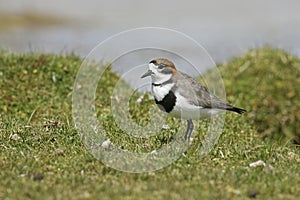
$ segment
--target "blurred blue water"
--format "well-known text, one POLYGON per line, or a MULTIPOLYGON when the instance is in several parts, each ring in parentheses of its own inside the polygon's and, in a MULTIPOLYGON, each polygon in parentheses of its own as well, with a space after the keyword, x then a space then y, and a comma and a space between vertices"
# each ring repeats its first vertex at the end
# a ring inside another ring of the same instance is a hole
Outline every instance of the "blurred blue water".
MULTIPOLYGON (((58 53, 65 52, 73 52, 84 57, 99 43, 112 35, 132 28, 154 26, 163 27, 177 30, 189 35, 205 47, 217 64, 224 62, 235 56, 242 54, 246 49, 260 47, 267 44, 277 48, 282 48, 300 57, 300 22, 299 1, 293 0, 282 1, 278 0, 267 0, 263 2, 259 0, 247 1, 229 0, 225 1, 209 0, 195 1, 161 1, 157 0, 149 1, 134 0, 130 1, 121 1, 113 0, 109 1, 97 0, 80 1, 68 0, 62 1, 16 0, 12 1, 0 0, 0 13, 33 13, 49 15, 68 20, 69 24, 54 26, 26 27, 4 30, 0 31, 0 48, 21 52, 25 51, 52 52, 58 53)), ((183 49, 193 55, 193 51, 176 41, 167 41, 171 49, 183 49)), ((212 66, 203 66, 203 70, 207 68, 212 66)))

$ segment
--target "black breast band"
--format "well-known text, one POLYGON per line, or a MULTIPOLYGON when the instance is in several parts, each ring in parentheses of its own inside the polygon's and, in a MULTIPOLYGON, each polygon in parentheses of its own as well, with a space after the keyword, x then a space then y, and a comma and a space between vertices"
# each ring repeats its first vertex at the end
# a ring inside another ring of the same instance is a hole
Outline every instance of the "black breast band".
POLYGON ((174 93, 170 90, 168 94, 160 101, 159 101, 155 99, 155 101, 158 106, 161 110, 166 112, 168 113, 172 111, 176 103, 176 97, 174 93))
POLYGON ((159 86, 160 86, 160 87, 168 84, 173 82, 172 79, 170 79, 164 82, 159 84, 155 83, 152 83, 152 86, 157 86, 155 87, 159 86))

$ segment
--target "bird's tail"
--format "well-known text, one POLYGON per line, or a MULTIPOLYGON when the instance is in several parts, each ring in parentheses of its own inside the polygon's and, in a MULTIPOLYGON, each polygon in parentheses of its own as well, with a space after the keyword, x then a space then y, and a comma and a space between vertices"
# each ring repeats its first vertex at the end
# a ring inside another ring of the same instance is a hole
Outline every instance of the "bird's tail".
POLYGON ((238 113, 239 114, 241 114, 247 111, 244 109, 231 106, 225 109, 231 111, 238 113))

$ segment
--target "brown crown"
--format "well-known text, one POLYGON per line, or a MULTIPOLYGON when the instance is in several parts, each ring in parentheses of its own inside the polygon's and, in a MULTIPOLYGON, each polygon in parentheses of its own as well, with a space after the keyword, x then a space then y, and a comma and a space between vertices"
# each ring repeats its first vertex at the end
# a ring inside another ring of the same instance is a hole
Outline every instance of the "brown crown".
POLYGON ((157 65, 161 65, 159 64, 165 65, 172 68, 172 69, 176 70, 176 68, 174 64, 174 63, 167 59, 163 58, 160 58, 153 60, 149 63, 153 63, 157 65))

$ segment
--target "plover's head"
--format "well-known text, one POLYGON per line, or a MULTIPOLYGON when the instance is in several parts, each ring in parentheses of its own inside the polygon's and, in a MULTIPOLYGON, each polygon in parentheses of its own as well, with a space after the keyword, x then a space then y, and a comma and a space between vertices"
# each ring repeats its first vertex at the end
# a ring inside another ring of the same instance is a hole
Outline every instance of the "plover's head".
POLYGON ((160 59, 155 59, 149 62, 149 70, 140 78, 148 77, 146 76, 151 76, 152 80, 152 82, 157 83, 162 83, 170 79, 174 74, 177 71, 174 64, 170 61, 166 59, 162 58, 158 58, 160 59))

